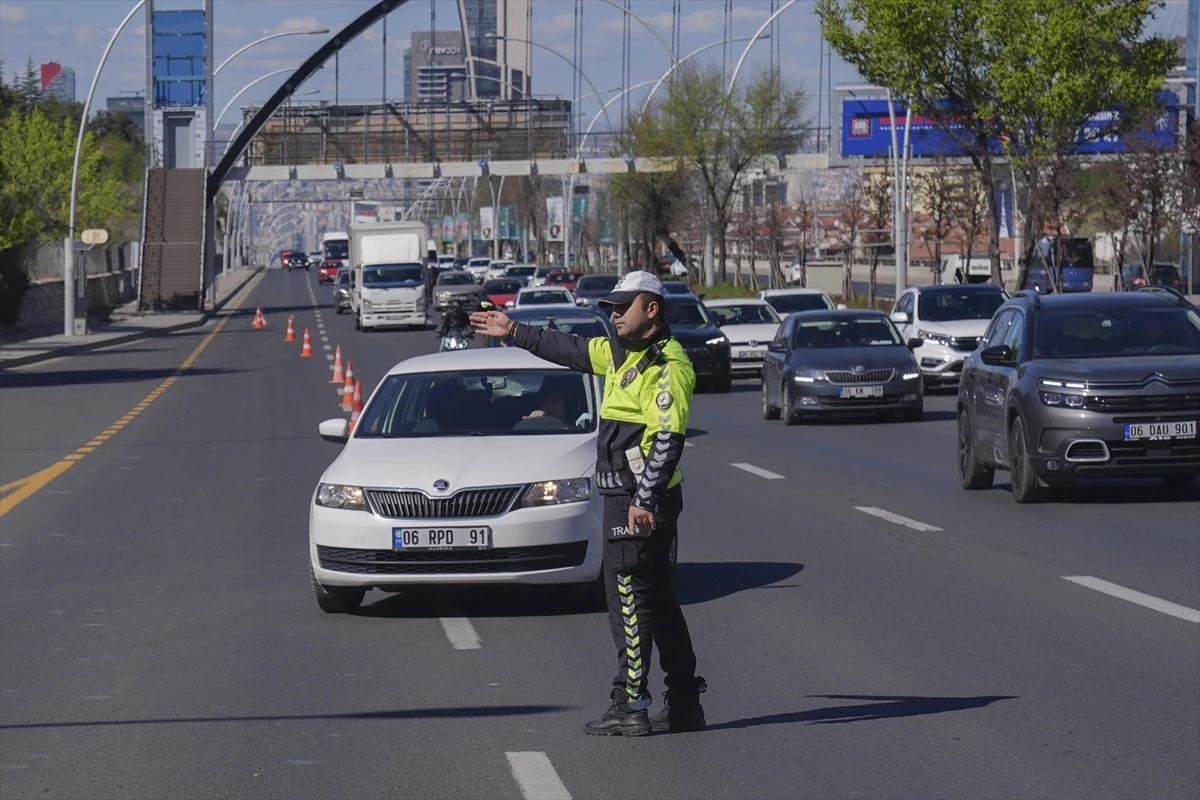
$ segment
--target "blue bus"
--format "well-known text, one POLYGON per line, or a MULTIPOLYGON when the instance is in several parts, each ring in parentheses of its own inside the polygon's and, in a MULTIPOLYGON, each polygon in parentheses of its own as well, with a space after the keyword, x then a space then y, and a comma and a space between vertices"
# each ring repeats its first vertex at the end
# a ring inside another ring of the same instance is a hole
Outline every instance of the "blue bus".
POLYGON ((1049 293, 1057 290, 1059 266, 1057 262, 1060 247, 1062 255, 1061 290, 1065 293, 1092 291, 1094 279, 1094 250, 1090 239, 1083 237, 1068 238, 1057 241, 1055 237, 1045 237, 1039 242, 1034 258, 1034 263, 1030 266, 1024 288, 1033 289, 1041 293, 1049 293))

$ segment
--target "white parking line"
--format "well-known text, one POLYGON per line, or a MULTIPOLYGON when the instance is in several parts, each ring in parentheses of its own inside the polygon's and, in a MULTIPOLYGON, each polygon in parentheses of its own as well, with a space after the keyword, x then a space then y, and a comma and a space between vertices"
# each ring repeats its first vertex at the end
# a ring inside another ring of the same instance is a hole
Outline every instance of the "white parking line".
POLYGON ((859 511, 885 520, 900 525, 919 531, 928 532, 934 532, 943 530, 943 529, 875 507, 854 507, 859 511))
POLYGON ((1089 576, 1062 576, 1065 580, 1132 603, 1193 623, 1200 623, 1200 611, 1133 590, 1121 586, 1101 579, 1089 576))
POLYGON ((733 467, 769 480, 774 480, 785 479, 785 476, 769 471, 747 463, 731 463, 733 467))
POLYGON ((512 773, 520 788, 524 800, 571 800, 571 796, 545 753, 537 751, 506 752, 512 773))
POLYGON ((481 649, 481 643, 477 633, 468 619, 464 617, 439 618, 445 634, 454 648, 458 650, 481 649))

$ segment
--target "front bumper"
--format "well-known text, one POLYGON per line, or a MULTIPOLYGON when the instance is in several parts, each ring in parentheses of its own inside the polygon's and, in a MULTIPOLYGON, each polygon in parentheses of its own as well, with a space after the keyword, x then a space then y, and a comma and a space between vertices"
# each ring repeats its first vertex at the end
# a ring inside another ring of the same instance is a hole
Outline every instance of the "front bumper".
POLYGON ((412 325, 426 325, 428 318, 424 311, 386 311, 361 311, 360 318, 362 327, 386 327, 412 325))
POLYGON ((791 380, 793 411, 800 414, 870 413, 915 410, 923 407, 922 390, 922 378, 918 377, 906 380, 898 375, 882 385, 882 397, 842 397, 842 388, 852 388, 822 380, 809 383, 791 380))
POLYGON ((729 378, 732 374, 730 348, 726 345, 717 345, 713 346, 701 345, 685 347, 685 352, 692 364, 695 375, 698 379, 729 378))
POLYGON ((926 387, 957 384, 961 378, 964 361, 972 351, 966 351, 926 340, 922 345, 913 350, 913 354, 916 359, 926 387))
POLYGON ((602 557, 602 499, 595 494, 590 501, 538 508, 517 509, 497 517, 484 518, 399 520, 378 516, 371 512, 326 508, 313 504, 310 508, 309 533, 310 559, 317 582, 329 586, 388 589, 393 587, 438 584, 565 584, 590 582, 599 576, 602 557), (392 529, 398 527, 477 527, 482 525, 491 526, 493 549, 482 551, 395 551, 392 545, 392 529))
POLYGON ((749 374, 756 374, 761 372, 763 360, 767 351, 765 343, 752 345, 746 344, 731 343, 730 347, 731 357, 731 369, 733 373, 738 375, 749 374))
POLYGON ((1037 440, 1033 442, 1034 430, 1030 435, 1030 461, 1035 472, 1049 483, 1068 482, 1075 478, 1104 477, 1150 477, 1172 475, 1200 475, 1200 438, 1152 439, 1125 440, 1126 423, 1185 421, 1200 420, 1200 404, 1192 411, 1157 415, 1137 414, 1118 414, 1053 408, 1042 405, 1039 409, 1040 430, 1036 429, 1037 440))

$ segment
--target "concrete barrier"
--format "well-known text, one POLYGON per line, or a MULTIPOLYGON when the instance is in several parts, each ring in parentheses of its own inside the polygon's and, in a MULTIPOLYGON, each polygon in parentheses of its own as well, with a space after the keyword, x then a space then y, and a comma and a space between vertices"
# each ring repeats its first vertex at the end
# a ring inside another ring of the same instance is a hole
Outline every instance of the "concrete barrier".
MULTIPOLYGON (((33 280, 22 300, 18 315, 17 328, 26 331, 39 331, 53 327, 61 327, 64 310, 64 290, 62 278, 33 280)), ((135 270, 127 269, 87 276, 87 306, 89 318, 105 319, 110 311, 135 299, 137 295, 137 275, 135 270)))

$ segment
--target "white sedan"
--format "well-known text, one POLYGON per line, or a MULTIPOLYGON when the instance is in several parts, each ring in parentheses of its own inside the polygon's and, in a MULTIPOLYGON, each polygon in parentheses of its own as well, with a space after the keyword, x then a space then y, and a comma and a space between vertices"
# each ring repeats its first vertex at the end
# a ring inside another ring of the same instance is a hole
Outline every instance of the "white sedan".
POLYGON ((391 591, 428 584, 581 584, 586 591, 599 586, 602 554, 600 497, 594 490, 599 395, 599 379, 560 368, 517 348, 491 348, 418 356, 395 365, 370 396, 352 433, 345 418, 320 423, 322 438, 345 446, 322 476, 312 496, 309 525, 311 584, 320 609, 332 614, 355 611, 370 588, 391 591))
POLYGON ((704 301, 704 304, 730 342, 731 356, 731 370, 735 376, 760 374, 768 343, 774 339, 778 331, 781 320, 771 305, 764 300, 749 298, 725 298, 704 301))
POLYGON ((523 308, 536 305, 576 305, 576 300, 570 291, 562 288, 545 286, 538 287, 527 287, 519 289, 510 307, 523 308))

